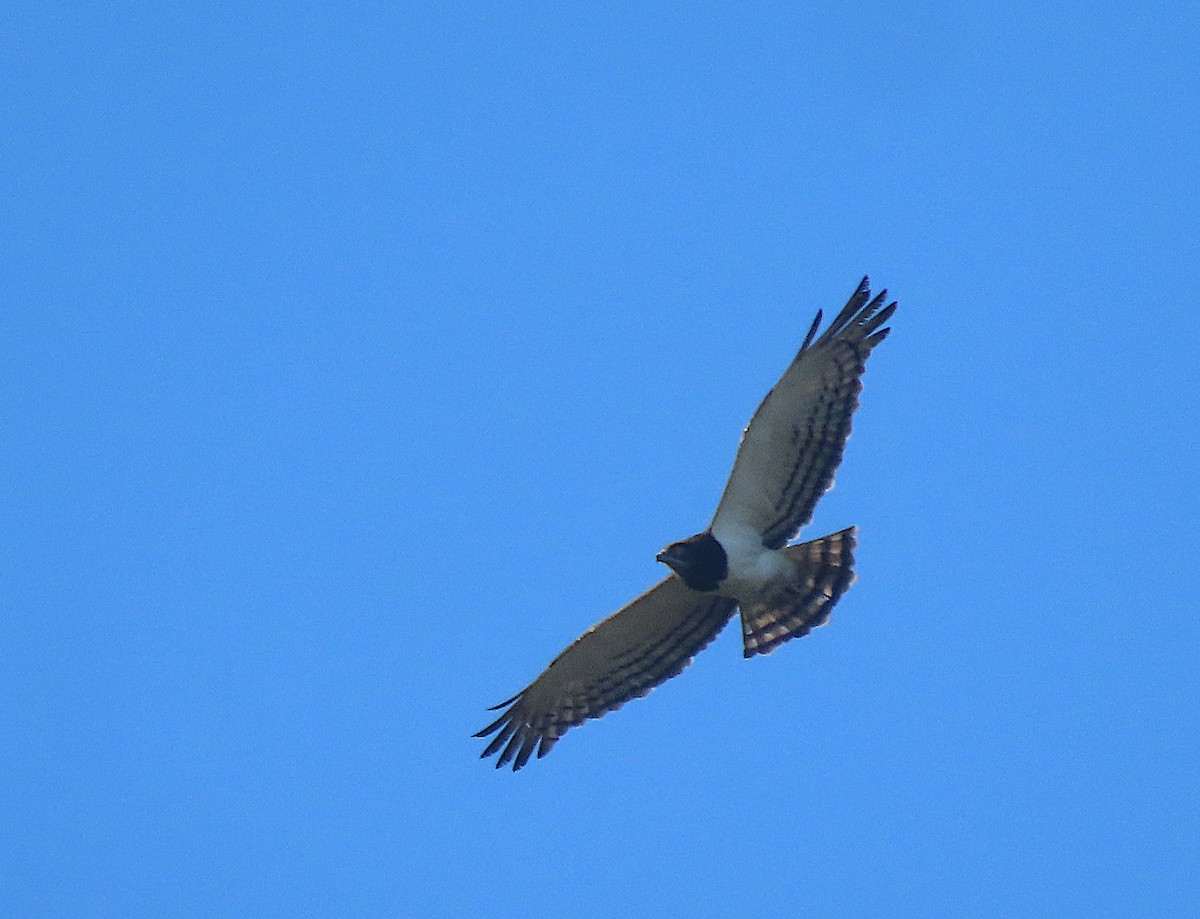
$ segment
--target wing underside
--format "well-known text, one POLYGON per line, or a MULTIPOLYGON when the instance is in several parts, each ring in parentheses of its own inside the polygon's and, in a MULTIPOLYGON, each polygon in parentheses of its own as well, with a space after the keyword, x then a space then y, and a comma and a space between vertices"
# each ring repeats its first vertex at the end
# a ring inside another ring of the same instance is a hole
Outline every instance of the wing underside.
POLYGON ((517 695, 494 708, 504 708, 502 715, 474 736, 484 737, 495 734, 481 756, 498 754, 497 769, 512 760, 514 771, 522 767, 534 752, 543 757, 568 729, 613 710, 631 699, 646 695, 650 690, 681 671, 722 629, 735 610, 735 601, 690 590, 674 574, 581 635, 556 658, 539 677, 517 695))
POLYGON ((755 528, 767 548, 780 549, 810 520, 818 499, 830 487, 851 428, 851 416, 857 407, 866 358, 890 330, 883 326, 897 307, 894 302, 884 307, 886 290, 871 298, 868 279, 864 278, 848 303, 819 337, 813 340, 822 318, 819 311, 797 356, 759 406, 744 431, 731 473, 713 520, 714 533, 724 525, 755 528))

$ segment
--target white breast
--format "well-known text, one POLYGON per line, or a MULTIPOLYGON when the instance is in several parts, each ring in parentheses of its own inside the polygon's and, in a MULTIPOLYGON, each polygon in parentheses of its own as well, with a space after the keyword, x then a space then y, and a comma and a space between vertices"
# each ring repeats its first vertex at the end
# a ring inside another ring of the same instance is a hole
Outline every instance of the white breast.
POLYGON ((794 566, 785 557, 781 551, 768 549, 762 545, 762 536, 754 527, 735 521, 724 521, 719 525, 714 522, 713 534, 727 554, 728 574, 720 589, 720 594, 736 598, 756 594, 768 583, 782 579, 791 579, 794 575, 794 566))

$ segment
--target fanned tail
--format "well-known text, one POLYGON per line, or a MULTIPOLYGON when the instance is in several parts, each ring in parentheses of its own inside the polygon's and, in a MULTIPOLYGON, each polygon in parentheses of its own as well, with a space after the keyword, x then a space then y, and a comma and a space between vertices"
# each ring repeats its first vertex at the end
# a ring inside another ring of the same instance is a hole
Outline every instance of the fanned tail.
POLYGON ((783 549, 784 554, 796 564, 797 576, 795 580, 742 606, 741 611, 745 657, 768 653, 790 639, 802 636, 827 621, 833 606, 853 582, 853 551, 856 544, 854 526, 845 530, 783 549))

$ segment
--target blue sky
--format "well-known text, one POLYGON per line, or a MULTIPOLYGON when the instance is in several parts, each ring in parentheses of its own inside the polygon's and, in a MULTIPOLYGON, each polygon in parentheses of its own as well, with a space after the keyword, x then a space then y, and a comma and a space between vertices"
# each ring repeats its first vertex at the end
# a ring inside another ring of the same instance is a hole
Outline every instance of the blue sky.
POLYGON ((6 914, 27 916, 870 915, 1170 916, 1197 910, 1200 585, 1195 556, 1197 432, 1198 18, 1182 4, 852 5, 540 5, 477 3, 318 5, 9 4, 0 15, 2 232, 0 647, 0 873, 6 914), (806 536, 859 525, 858 579, 825 629, 747 663, 731 627, 676 681, 569 736, 519 775, 490 769, 471 734, 575 635, 662 576, 654 551, 708 522, 745 420, 796 349, 816 309, 840 307, 864 272, 900 300, 891 336, 872 358, 845 463, 806 536))

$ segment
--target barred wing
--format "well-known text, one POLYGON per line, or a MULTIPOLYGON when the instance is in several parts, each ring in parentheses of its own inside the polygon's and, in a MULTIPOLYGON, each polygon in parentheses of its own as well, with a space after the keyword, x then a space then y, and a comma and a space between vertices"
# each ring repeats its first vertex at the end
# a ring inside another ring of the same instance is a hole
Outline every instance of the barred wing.
POLYGON ((582 634, 553 660, 543 673, 516 696, 493 708, 507 707, 497 720, 474 736, 483 737, 496 733, 482 754, 483 758, 498 753, 497 769, 512 761, 514 771, 524 766, 536 748, 538 757, 544 756, 569 728, 618 708, 631 699, 646 695, 652 688, 680 672, 725 626, 737 605, 734 600, 692 591, 674 574, 582 634))
POLYGON ((823 316, 819 311, 796 357, 756 410, 742 436, 731 474, 712 521, 714 533, 751 528, 761 536, 763 546, 774 550, 784 546, 810 519, 818 499, 831 485, 850 430, 851 415, 857 407, 865 362, 871 351, 890 331, 881 327, 895 311, 895 301, 881 310, 887 290, 871 299, 868 278, 864 278, 844 308, 816 341, 812 341, 823 316))

